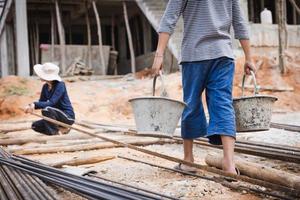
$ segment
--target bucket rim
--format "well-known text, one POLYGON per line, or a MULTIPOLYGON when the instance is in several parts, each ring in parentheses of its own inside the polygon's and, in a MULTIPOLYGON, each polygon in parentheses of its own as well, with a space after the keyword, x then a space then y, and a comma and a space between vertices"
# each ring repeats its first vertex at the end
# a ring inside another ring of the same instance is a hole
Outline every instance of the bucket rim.
POLYGON ((144 96, 142 97, 138 97, 129 99, 128 101, 131 102, 136 100, 140 100, 153 99, 159 99, 166 100, 179 103, 185 106, 187 106, 187 104, 181 101, 165 97, 151 96, 144 96))
POLYGON ((261 98, 270 98, 274 100, 275 101, 279 100, 278 99, 277 97, 269 95, 257 95, 253 96, 245 96, 233 98, 233 101, 242 100, 246 99, 261 98))

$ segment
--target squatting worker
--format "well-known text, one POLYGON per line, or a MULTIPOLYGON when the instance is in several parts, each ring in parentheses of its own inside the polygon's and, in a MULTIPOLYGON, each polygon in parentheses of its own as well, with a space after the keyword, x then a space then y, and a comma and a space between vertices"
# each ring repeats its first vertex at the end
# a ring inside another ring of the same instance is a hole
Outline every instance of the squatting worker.
MULTIPOLYGON (((61 79, 59 75, 59 67, 52 63, 46 63, 42 65, 38 64, 34 66, 34 71, 45 84, 43 85, 41 93, 39 100, 28 105, 25 109, 25 113, 33 112, 34 109, 42 109, 42 115, 56 120, 70 125, 74 124, 75 116, 74 111, 67 92, 65 84, 61 79)), ((42 120, 35 121, 32 125, 32 129, 38 132, 43 134, 50 135, 65 134, 69 132, 69 129, 58 126, 52 123, 42 119, 42 120)))
MULTIPOLYGON (((224 171, 235 174, 237 173, 234 162, 234 149, 236 132, 235 123, 235 115, 232 103, 232 89, 234 73, 234 59, 231 41, 230 28, 233 27, 235 38, 239 40, 245 55, 245 60, 244 69, 246 74, 250 74, 250 70, 256 71, 251 59, 250 46, 248 31, 246 23, 242 16, 239 0, 169 0, 168 4, 160 23, 159 30, 159 39, 157 49, 152 69, 153 68, 157 74, 162 67, 164 53, 170 36, 173 32, 179 17, 183 15, 184 26, 183 39, 181 49, 182 80, 184 101, 188 104, 182 115, 181 128, 181 134, 184 141, 184 160, 194 163, 193 150, 193 139, 200 137, 207 137, 212 144, 223 145, 223 160, 222 165, 224 171), (207 123, 202 103, 201 96, 205 88, 207 105, 209 113, 209 125, 207 123)), ((184 165, 179 165, 175 168, 188 171, 195 171, 195 168, 184 165)))

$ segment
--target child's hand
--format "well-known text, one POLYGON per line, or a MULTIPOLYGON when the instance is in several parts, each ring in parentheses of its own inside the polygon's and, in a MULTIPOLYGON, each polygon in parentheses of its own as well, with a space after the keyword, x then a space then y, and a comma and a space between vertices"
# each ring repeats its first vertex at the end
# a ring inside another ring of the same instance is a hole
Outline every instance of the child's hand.
POLYGON ((25 107, 25 113, 32 113, 34 111, 34 107, 35 107, 33 103, 30 104, 25 107))

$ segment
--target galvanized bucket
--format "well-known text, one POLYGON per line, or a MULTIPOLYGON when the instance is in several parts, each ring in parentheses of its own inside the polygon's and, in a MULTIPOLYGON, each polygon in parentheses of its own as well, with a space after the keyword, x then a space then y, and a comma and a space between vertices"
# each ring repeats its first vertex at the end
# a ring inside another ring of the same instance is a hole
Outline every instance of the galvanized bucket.
POLYGON ((243 132, 258 131, 269 130, 270 126, 271 119, 272 113, 272 108, 273 104, 277 99, 276 97, 267 95, 258 95, 258 88, 256 82, 255 75, 251 70, 251 74, 253 78, 254 86, 254 95, 245 97, 244 94, 245 75, 243 76, 242 85, 242 96, 239 98, 233 98, 233 105, 235 110, 236 120, 236 126, 237 132, 243 132))
POLYGON ((160 73, 160 78, 162 82, 162 87, 163 89, 160 97, 155 96, 155 90, 156 80, 158 76, 155 76, 153 80, 153 96, 142 97, 130 99, 129 102, 131 103, 133 110, 138 134, 143 135, 150 135, 162 137, 172 137, 173 135, 184 108, 186 104, 180 101, 174 100, 167 97, 167 93, 164 86, 163 76, 160 73))

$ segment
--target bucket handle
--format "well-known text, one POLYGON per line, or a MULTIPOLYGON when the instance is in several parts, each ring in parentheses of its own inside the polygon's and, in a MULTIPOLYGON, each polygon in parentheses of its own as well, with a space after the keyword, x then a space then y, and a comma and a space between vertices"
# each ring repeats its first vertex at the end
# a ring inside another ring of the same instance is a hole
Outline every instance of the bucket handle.
POLYGON ((159 74, 156 74, 154 77, 153 82, 152 95, 155 96, 156 81, 157 77, 161 77, 160 78, 162 85, 162 91, 160 96, 167 97, 168 95, 168 94, 165 88, 164 80, 163 76, 162 71, 159 71, 159 74))
MULTIPOLYGON (((253 79, 254 87, 254 96, 256 96, 258 94, 259 88, 257 85, 256 78, 254 73, 251 69, 250 71, 251 75, 253 79)), ((246 74, 243 75, 242 86, 242 96, 244 96, 244 88, 245 84, 246 74)))

